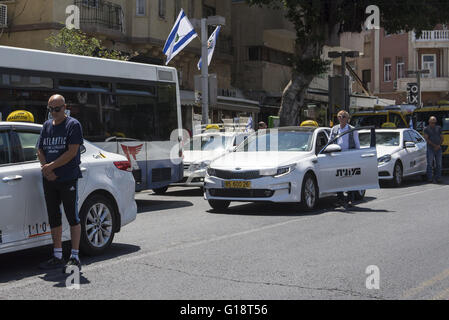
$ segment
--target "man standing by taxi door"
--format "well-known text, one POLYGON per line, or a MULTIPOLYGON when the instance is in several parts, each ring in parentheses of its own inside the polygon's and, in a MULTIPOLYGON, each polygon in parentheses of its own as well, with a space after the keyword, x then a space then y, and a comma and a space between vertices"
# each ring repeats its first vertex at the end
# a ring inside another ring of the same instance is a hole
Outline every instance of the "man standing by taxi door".
POLYGON ((429 183, 433 182, 432 176, 433 172, 433 163, 435 159, 435 167, 434 178, 437 183, 441 183, 442 157, 442 150, 441 146, 444 140, 442 133, 442 128, 437 125, 437 121, 436 117, 432 116, 429 120, 429 125, 424 130, 424 137, 427 143, 427 178, 429 183))
MULTIPOLYGON (((339 125, 332 127, 331 133, 330 140, 332 140, 345 132, 354 129, 349 123, 350 116, 348 112, 343 110, 338 113, 337 117, 339 121, 339 125)), ((339 138, 336 142, 341 148, 343 152, 347 151, 351 149, 360 149, 360 145, 358 131, 354 131, 339 138)), ((337 195, 339 205, 343 205, 346 209, 351 206, 355 199, 355 192, 348 192, 348 196, 345 201, 344 193, 340 191, 337 195)))
POLYGON ((65 268, 67 266, 77 266, 80 270, 81 264, 79 258, 79 248, 81 229, 77 205, 78 180, 81 176, 80 166, 80 147, 83 143, 82 129, 80 123, 75 119, 65 114, 66 106, 64 97, 60 95, 53 95, 49 100, 47 107, 53 118, 44 123, 38 143, 38 155, 42 171, 44 192, 54 248, 53 257, 39 266, 43 269, 65 268), (70 259, 65 265, 62 255, 62 216, 60 210, 61 201, 63 205, 66 217, 70 225, 72 248, 70 259))

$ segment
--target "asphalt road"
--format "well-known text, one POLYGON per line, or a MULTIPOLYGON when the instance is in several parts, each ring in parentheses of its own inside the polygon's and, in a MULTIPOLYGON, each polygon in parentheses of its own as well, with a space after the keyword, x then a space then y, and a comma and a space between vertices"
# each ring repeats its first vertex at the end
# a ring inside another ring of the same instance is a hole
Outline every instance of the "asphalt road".
POLYGON ((121 230, 107 254, 96 258, 82 257, 83 264, 80 290, 68 290, 65 286, 67 276, 57 271, 46 273, 38 269, 37 265, 51 254, 51 247, 47 247, 0 255, 0 299, 238 299, 449 299, 449 198, 449 177, 445 176, 443 185, 421 183, 417 180, 406 181, 405 185, 398 189, 386 187, 368 191, 366 199, 348 212, 333 205, 335 198, 323 200, 314 212, 304 213, 295 205, 233 203, 226 213, 214 213, 198 189, 171 188, 165 196, 157 196, 148 191, 136 195, 139 211, 136 221, 121 230), (377 266, 379 273, 379 289, 367 289, 367 266, 377 266))

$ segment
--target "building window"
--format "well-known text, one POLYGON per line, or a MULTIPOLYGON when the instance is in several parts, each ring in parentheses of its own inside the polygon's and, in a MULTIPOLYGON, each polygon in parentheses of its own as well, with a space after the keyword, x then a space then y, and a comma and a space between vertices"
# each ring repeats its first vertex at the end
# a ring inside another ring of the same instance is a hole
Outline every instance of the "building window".
POLYGON ((384 58, 384 82, 391 82, 392 78, 391 72, 392 72, 391 60, 390 58, 386 58, 385 60, 384 58))
POLYGON ((397 57, 396 61, 397 67, 397 79, 405 78, 405 65, 404 58, 402 57, 397 57))
POLYGON ((165 18, 166 12, 166 4, 165 0, 159 0, 159 17, 161 18, 165 18))
POLYGON ((136 0, 136 15, 139 16, 145 16, 146 14, 146 0, 136 0))
POLYGON ((188 10, 189 18, 193 18, 195 15, 195 0, 190 0, 189 2, 189 6, 188 10))
POLYGON ((426 69, 430 71, 430 73, 428 74, 423 74, 423 77, 426 78, 435 78, 436 76, 436 54, 423 54, 422 57, 422 68, 420 69, 426 70, 426 69))
POLYGON ((364 87, 370 89, 369 87, 371 82, 371 70, 369 69, 367 70, 363 70, 362 73, 362 80, 364 87))

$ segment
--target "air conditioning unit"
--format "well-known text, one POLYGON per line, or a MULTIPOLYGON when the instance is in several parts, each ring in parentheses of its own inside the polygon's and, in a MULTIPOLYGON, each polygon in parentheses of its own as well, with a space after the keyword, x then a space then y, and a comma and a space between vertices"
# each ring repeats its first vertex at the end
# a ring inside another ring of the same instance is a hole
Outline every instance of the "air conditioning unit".
POLYGON ((7 6, 4 4, 0 4, 0 28, 6 28, 7 26, 7 6))
POLYGON ((398 90, 398 80, 394 80, 393 83, 393 88, 394 90, 398 90))

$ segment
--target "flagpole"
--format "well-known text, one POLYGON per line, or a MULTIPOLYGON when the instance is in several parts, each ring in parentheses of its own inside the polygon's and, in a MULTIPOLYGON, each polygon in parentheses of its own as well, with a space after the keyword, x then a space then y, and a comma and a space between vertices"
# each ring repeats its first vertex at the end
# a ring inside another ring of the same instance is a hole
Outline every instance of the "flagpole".
POLYGON ((208 52, 207 43, 208 39, 207 24, 207 19, 202 17, 201 22, 201 50, 202 64, 201 62, 202 94, 201 96, 202 100, 202 123, 207 126, 209 119, 209 110, 208 81, 208 52))

